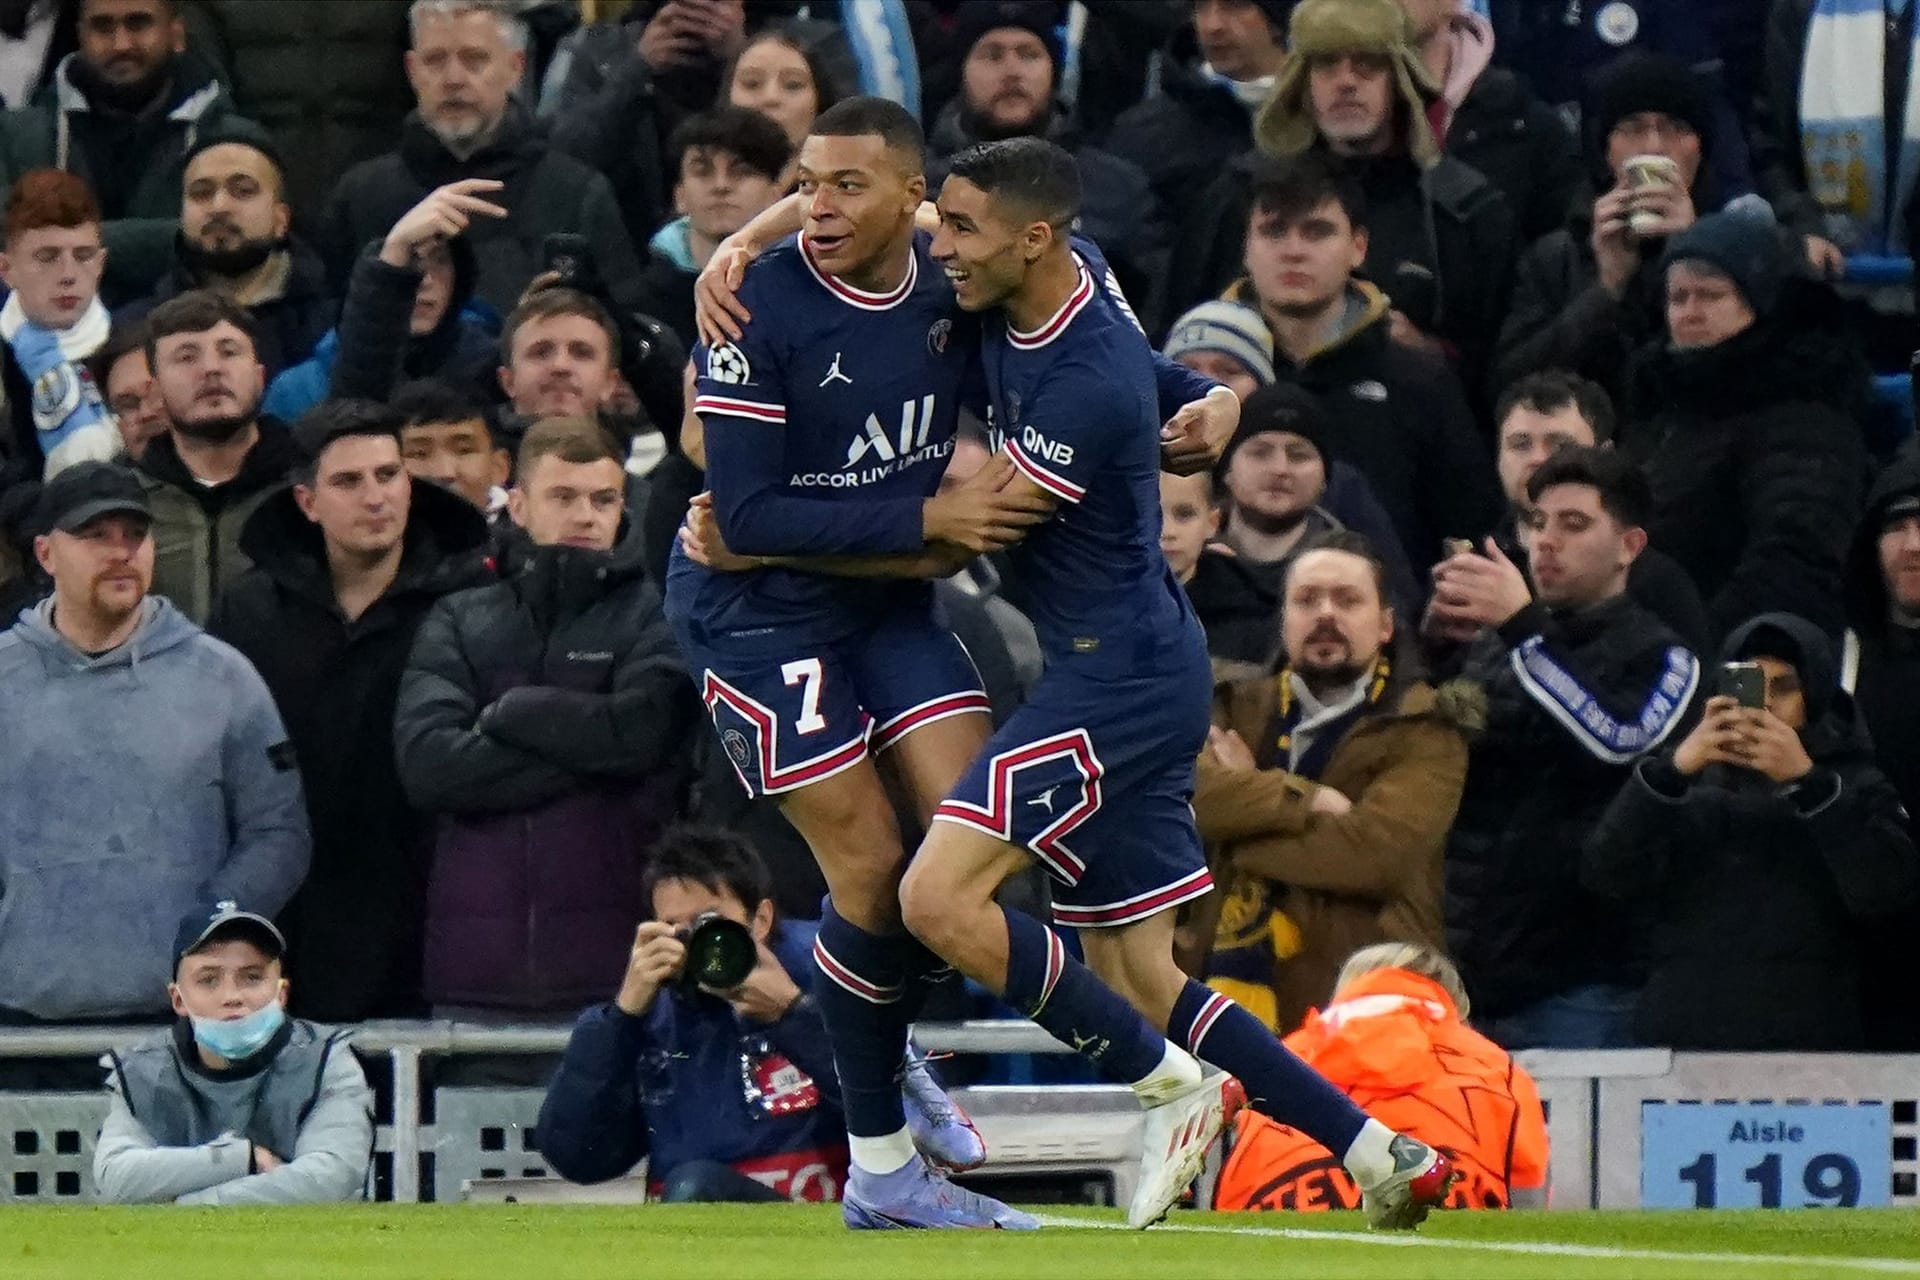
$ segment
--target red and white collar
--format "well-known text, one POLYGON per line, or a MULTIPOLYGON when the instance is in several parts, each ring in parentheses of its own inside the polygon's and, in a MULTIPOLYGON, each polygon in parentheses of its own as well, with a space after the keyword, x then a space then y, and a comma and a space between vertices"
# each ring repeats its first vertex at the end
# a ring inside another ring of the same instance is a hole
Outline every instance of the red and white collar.
POLYGON ((825 289, 850 306, 869 311, 886 311, 900 304, 912 293, 917 282, 919 255, 917 251, 910 253, 908 271, 900 284, 888 292, 878 293, 857 289, 846 282, 822 271, 815 262, 803 232, 798 238, 802 258, 811 274, 825 289))
POLYGON ((1007 337, 1010 344, 1018 350, 1033 350, 1046 346, 1063 332, 1094 298, 1095 285, 1083 261, 1075 254, 1075 261, 1078 273, 1078 283, 1068 298, 1054 314, 1035 330, 1028 332, 1019 331, 1009 322, 1007 326, 1007 337))

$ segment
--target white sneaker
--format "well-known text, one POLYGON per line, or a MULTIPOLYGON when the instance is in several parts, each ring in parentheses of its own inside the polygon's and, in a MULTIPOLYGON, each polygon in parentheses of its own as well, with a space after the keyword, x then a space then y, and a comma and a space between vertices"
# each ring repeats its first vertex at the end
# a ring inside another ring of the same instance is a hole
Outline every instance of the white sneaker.
POLYGON ((1173 1205, 1201 1173, 1209 1148, 1225 1124, 1224 1092, 1230 1076, 1219 1072, 1147 1109, 1141 1172, 1137 1188, 1128 1210, 1128 1227, 1141 1230, 1163 1219, 1173 1205))

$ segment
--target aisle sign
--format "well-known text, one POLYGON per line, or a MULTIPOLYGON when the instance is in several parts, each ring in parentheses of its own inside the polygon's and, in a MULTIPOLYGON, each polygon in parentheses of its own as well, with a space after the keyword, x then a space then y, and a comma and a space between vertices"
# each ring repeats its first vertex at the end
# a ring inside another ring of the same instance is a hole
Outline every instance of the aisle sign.
POLYGON ((1649 1209, 1722 1208, 1883 1207, 1889 1204, 1891 1176, 1890 1113, 1884 1101, 1837 1104, 1691 1103, 1648 1101, 1641 1103, 1642 1151, 1641 1205, 1649 1209))

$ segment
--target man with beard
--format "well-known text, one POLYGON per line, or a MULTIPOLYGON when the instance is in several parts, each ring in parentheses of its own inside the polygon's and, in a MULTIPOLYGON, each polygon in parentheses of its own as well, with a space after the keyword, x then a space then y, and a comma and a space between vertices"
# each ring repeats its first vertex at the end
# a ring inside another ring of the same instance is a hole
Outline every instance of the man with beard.
POLYGON ((103 288, 111 305, 143 296, 166 270, 179 210, 179 193, 186 152, 198 134, 234 116, 231 103, 206 60, 187 50, 187 31, 177 0, 81 0, 78 22, 79 49, 60 62, 51 87, 34 105, 7 113, 0 125, 0 148, 10 175, 41 167, 61 168, 87 180, 101 204, 110 269, 103 288))
POLYGON ((267 132, 250 122, 237 119, 201 133, 187 152, 173 271, 154 289, 153 304, 195 288, 212 291, 247 309, 254 321, 257 353, 269 379, 306 358, 332 323, 339 307, 328 286, 324 266, 315 250, 290 234, 291 211, 285 199, 283 165, 267 132))
POLYGON ((1471 748, 1467 781, 1446 853, 1446 913, 1449 950, 1460 961, 1483 1030, 1506 1048, 1598 1048, 1631 1045, 1638 973, 1628 915, 1581 889, 1581 843, 1623 785, 1636 758, 1664 744, 1692 715, 1701 664, 1676 634, 1627 594, 1628 572, 1646 546, 1651 499, 1645 477, 1616 450, 1569 448, 1538 467, 1527 487, 1531 585, 1489 539, 1486 574, 1448 577, 1483 628, 1468 657, 1465 674, 1488 692, 1486 728, 1471 748))
MULTIPOLYGON (((308 866, 309 837, 293 755, 268 692, 249 663, 149 593, 155 551, 148 507, 136 477, 116 463, 79 463, 48 482, 41 496, 33 554, 54 583, 52 597, 21 616, 0 638, 0 872, 6 886, 6 924, 0 931, 0 1023, 155 1018, 165 1014, 164 984, 172 964, 171 922, 207 897, 243 899, 271 912, 289 899, 308 866)), ((24 1064, 4 1074, 5 1087, 48 1076, 46 1064, 24 1064)), ((97 1071, 66 1084, 97 1087, 97 1071)))
POLYGON ((223 594, 208 631, 240 649, 260 670, 281 712, 304 780, 316 851, 307 881, 280 919, 292 952, 305 958, 291 1002, 294 1014, 332 1023, 417 1014, 430 823, 407 803, 394 757, 393 724, 400 680, 419 624, 434 602, 450 592, 487 583, 485 519, 466 500, 433 484, 411 485, 400 450, 401 416, 371 401, 323 401, 295 424, 291 486, 277 489, 248 520, 241 541, 254 567, 223 594))
POLYGON ((195 290, 163 303, 148 317, 147 357, 171 427, 149 443, 140 462, 140 481, 152 509, 156 547, 155 589, 194 621, 205 621, 219 592, 249 567, 240 545, 241 527, 270 491, 282 484, 292 457, 285 425, 258 413, 265 377, 255 351, 251 320, 244 309, 217 294, 195 290))
POLYGON ((607 179, 578 160, 550 148, 513 92, 525 69, 527 34, 523 23, 500 6, 476 0, 426 0, 411 9, 412 45, 405 64, 420 106, 406 120, 398 150, 357 164, 341 178, 325 213, 320 242, 337 292, 342 292, 365 244, 386 236, 405 213, 438 188, 463 179, 489 178, 504 184, 494 200, 508 211, 504 218, 479 220, 465 232, 478 264, 475 294, 501 315, 508 312, 542 267, 542 241, 551 234, 582 235, 592 244, 600 275, 622 307, 635 304, 640 294, 640 263, 607 179))
POLYGON ((1211 982, 1281 1032, 1295 1029, 1308 1008, 1323 1000, 1344 958, 1359 947, 1392 940, 1442 946, 1442 853, 1466 776, 1468 728, 1485 713, 1478 691, 1454 684, 1437 692, 1394 661, 1395 613, 1386 595, 1384 567, 1364 537, 1338 531, 1318 539, 1293 560, 1284 583, 1281 671, 1225 684, 1215 692, 1216 724, 1199 761, 1193 807, 1221 888, 1204 899, 1188 927, 1213 951, 1204 970, 1211 982))
POLYGON ((935 194, 946 175, 948 159, 976 142, 1026 136, 1046 138, 1072 152, 1081 175, 1084 203, 1078 230, 1099 244, 1129 293, 1145 299, 1171 236, 1146 172, 1134 162, 1085 142, 1070 124, 1065 107, 1056 99, 1062 60, 1055 20, 1061 7, 1050 0, 968 0, 955 14, 954 46, 964 52, 959 94, 940 110, 929 133, 928 187, 935 194))

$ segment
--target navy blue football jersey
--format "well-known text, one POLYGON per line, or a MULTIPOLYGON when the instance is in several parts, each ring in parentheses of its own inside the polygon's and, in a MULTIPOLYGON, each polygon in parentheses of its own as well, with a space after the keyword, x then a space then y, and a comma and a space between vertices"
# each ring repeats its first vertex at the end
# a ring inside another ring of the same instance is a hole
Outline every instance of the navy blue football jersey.
MULTIPOLYGON (((731 550, 748 555, 824 557, 911 553, 922 549, 922 504, 935 491, 952 449, 962 391, 978 346, 978 321, 960 312, 938 266, 928 257, 929 236, 918 233, 907 278, 887 295, 865 293, 817 269, 797 236, 762 254, 748 269, 738 295, 753 316, 739 342, 696 348, 696 407, 705 425, 709 483, 719 524, 731 550)), ((710 636, 778 629, 799 642, 835 640, 869 625, 877 612, 926 601, 926 583, 846 578, 780 569, 716 575, 687 560, 676 547, 669 575, 668 612, 684 615, 710 636)))
POLYGON ((1186 392, 1174 394, 1185 371, 1156 358, 1094 246, 1075 239, 1079 284, 1061 310, 1033 333, 1016 332, 999 312, 983 320, 982 347, 992 444, 1006 451, 1023 474, 1063 503, 1054 520, 1034 530, 1010 553, 1029 593, 1032 616, 1050 666, 1067 659, 1082 669, 1120 673, 1149 669, 1185 647, 1188 629, 1197 625, 1186 596, 1160 553, 1159 473, 1163 395, 1173 403, 1202 396, 1213 384, 1192 374, 1186 392))

